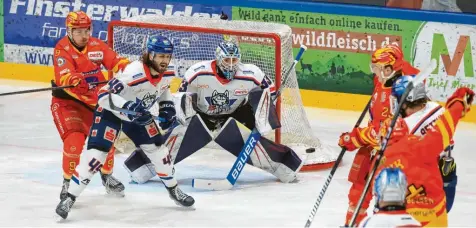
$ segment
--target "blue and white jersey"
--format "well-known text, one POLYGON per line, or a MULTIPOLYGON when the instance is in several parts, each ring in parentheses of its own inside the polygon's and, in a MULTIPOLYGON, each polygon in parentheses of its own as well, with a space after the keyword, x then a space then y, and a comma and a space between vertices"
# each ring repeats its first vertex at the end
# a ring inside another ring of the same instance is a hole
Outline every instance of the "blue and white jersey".
POLYGON ((386 228, 405 227, 421 227, 421 224, 414 218, 410 215, 404 211, 399 212, 391 212, 387 213, 383 212, 379 212, 373 215, 367 217, 361 221, 358 227, 370 227, 381 228, 388 227, 386 228))
POLYGON ((168 100, 172 101, 172 97, 170 91, 170 84, 175 75, 172 66, 169 66, 168 70, 160 75, 156 78, 152 78, 149 67, 145 65, 140 61, 134 61, 127 66, 124 71, 117 74, 110 80, 108 84, 103 87, 99 90, 98 101, 99 106, 114 113, 117 116, 123 120, 130 121, 127 116, 119 112, 112 110, 109 104, 108 91, 111 90, 112 99, 115 106, 122 108, 126 102, 131 101, 138 103, 139 102, 146 107, 151 107, 157 102, 168 100))
POLYGON ((273 82, 267 78, 263 72, 256 66, 252 64, 240 64, 238 70, 235 75, 233 80, 228 80, 217 75, 216 60, 198 62, 192 66, 186 71, 179 92, 190 92, 197 93, 198 97, 197 103, 198 111, 210 115, 218 115, 231 114, 246 101, 249 92, 256 87, 269 88, 271 95, 275 95, 276 89, 273 82))
POLYGON ((410 115, 410 116, 404 118, 410 132, 410 134, 419 135, 425 135, 429 128, 433 128, 434 124, 445 111, 445 108, 435 102, 429 101, 423 109, 410 115))

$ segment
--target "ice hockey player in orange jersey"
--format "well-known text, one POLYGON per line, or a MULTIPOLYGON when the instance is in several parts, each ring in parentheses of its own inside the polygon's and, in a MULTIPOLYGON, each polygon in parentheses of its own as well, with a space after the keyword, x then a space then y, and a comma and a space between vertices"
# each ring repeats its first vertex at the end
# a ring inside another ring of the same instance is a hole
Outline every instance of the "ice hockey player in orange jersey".
POLYGON ((407 179, 404 173, 398 168, 384 168, 375 179, 375 182, 373 186, 373 193, 376 198, 375 206, 377 210, 374 215, 366 217, 359 225, 359 227, 377 227, 382 228, 386 227, 390 228, 397 227, 421 227, 421 224, 406 212, 406 202, 405 198, 407 194, 407 179))
MULTIPOLYGON (((450 145, 453 136, 458 122, 469 110, 474 97, 474 92, 467 88, 459 88, 454 93, 446 102, 446 110, 443 114, 437 121, 434 128, 428 128, 427 134, 422 136, 417 136, 409 133, 408 127, 403 119, 399 117, 388 141, 388 145, 384 153, 377 171, 377 176, 384 167, 399 168, 406 174, 408 182, 408 191, 406 197, 406 211, 416 219, 424 226, 431 227, 448 227, 445 192, 443 189, 443 180, 440 174, 439 165, 439 157, 441 152, 450 145)), ((381 128, 381 136, 386 135, 391 119, 386 120, 381 128)))
MULTIPOLYGON (((80 11, 69 13, 66 18, 66 22, 67 36, 63 37, 56 45, 54 51, 54 78, 52 81, 52 87, 71 85, 76 85, 72 89, 54 90, 52 96, 51 110, 54 121, 63 143, 63 176, 64 178, 60 198, 65 198, 70 180, 73 173, 80 160, 80 155, 84 146, 86 137, 93 122, 93 113, 94 109, 97 104, 97 91, 99 87, 93 86, 88 84, 94 82, 105 81, 106 79, 101 70, 101 64, 107 69, 116 72, 122 69, 128 64, 128 60, 120 57, 102 41, 91 36, 92 25, 91 20, 86 13, 80 11)), ((114 156, 114 152, 112 149, 107 160, 101 170, 103 183, 107 192, 122 192, 124 188, 121 182, 111 176, 114 156)))
MULTIPOLYGON (((355 128, 350 132, 343 133, 340 137, 338 145, 349 151, 353 151, 359 149, 355 157, 348 176, 348 180, 352 183, 348 196, 349 202, 349 206, 347 211, 345 224, 348 224, 351 218, 365 184, 365 180, 368 173, 371 162, 371 152, 374 148, 369 146, 369 142, 374 140, 379 129, 381 122, 391 115, 390 99, 392 86, 393 82, 401 76, 406 75, 418 74, 419 70, 411 66, 404 58, 401 48, 395 45, 387 45, 379 49, 372 54, 372 58, 370 66, 374 75, 374 90, 372 94, 372 101, 369 109, 370 119, 368 126, 361 128, 355 128)), ((371 199, 371 194, 368 193, 356 219, 357 224, 364 218, 371 199)))

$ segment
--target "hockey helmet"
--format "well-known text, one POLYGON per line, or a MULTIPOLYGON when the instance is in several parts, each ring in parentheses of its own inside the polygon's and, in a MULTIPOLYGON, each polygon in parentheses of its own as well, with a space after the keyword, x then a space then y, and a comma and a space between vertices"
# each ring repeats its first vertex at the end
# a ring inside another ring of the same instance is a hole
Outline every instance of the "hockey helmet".
POLYGON ((381 78, 385 80, 392 78, 396 73, 400 71, 404 74, 415 74, 419 73, 419 70, 413 67, 407 62, 405 61, 402 49, 397 45, 389 44, 377 50, 372 54, 371 61, 371 71, 381 78), (383 70, 385 66, 391 66, 393 71, 391 74, 387 75, 383 74, 383 70))
POLYGON ((172 42, 167 38, 163 36, 159 35, 153 35, 148 37, 146 44, 147 50, 148 53, 153 55, 158 53, 163 54, 172 54, 173 52, 173 47, 174 49, 172 42))
POLYGON ((238 70, 239 65, 241 60, 241 52, 239 46, 235 42, 231 41, 222 41, 218 46, 216 50, 216 61, 217 65, 223 73, 226 79, 232 80, 238 70))
POLYGON ((375 180, 373 187, 373 193, 377 198, 377 202, 393 202, 404 203, 406 198, 407 190, 407 179, 404 173, 398 168, 385 168, 380 171, 375 180))
MULTIPOLYGON (((392 86, 392 95, 396 98, 398 102, 400 102, 403 94, 408 86, 409 86, 410 82, 414 81, 415 77, 415 75, 407 75, 401 77, 396 80, 395 81, 392 86)), ((422 81, 422 83, 415 84, 413 89, 411 90, 406 98, 406 101, 411 102, 427 97, 426 88, 425 90, 425 85, 422 81)))
POLYGON ((77 28, 90 28, 92 23, 90 18, 85 12, 81 11, 77 11, 68 13, 66 19, 66 28, 70 29, 77 28))

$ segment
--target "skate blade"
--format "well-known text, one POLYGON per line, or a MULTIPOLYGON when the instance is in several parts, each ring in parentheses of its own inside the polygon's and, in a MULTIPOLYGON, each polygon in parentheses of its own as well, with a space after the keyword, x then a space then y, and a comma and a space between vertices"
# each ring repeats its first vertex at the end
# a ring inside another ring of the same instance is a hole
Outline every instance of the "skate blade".
POLYGON ((60 216, 61 215, 55 214, 54 217, 54 221, 55 219, 56 223, 65 223, 67 220, 60 216))
POLYGON ((179 206, 179 208, 180 208, 187 211, 194 211, 196 210, 195 205, 196 204, 190 205, 192 206, 187 206, 183 205, 178 202, 176 202, 174 201, 177 206, 179 206))
POLYGON ((125 197, 124 191, 119 192, 107 191, 106 190, 107 196, 118 198, 122 198, 125 197))

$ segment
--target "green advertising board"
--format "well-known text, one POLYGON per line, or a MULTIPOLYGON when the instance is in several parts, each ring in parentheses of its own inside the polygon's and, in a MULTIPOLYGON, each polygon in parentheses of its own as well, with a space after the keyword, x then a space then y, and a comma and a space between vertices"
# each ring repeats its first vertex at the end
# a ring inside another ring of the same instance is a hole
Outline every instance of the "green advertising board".
POLYGON ((344 93, 365 94, 371 94, 373 90, 373 77, 370 70, 371 53, 386 44, 396 44, 402 47, 406 59, 413 65, 419 68, 423 68, 434 58, 438 59, 438 67, 429 78, 428 85, 430 93, 438 100, 448 97, 457 87, 464 85, 476 88, 473 65, 475 64, 476 26, 380 18, 338 15, 241 7, 233 7, 232 14, 233 20, 244 20, 282 23, 290 26, 293 34, 293 46, 296 50, 303 44, 309 48, 296 68, 300 89, 306 89, 344 93))
POLYGON ((3 33, 4 27, 4 18, 3 7, 4 3, 3 0, 0 0, 0 62, 3 62, 4 60, 4 31, 3 33))

